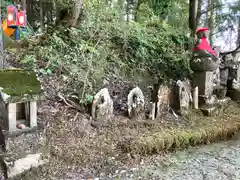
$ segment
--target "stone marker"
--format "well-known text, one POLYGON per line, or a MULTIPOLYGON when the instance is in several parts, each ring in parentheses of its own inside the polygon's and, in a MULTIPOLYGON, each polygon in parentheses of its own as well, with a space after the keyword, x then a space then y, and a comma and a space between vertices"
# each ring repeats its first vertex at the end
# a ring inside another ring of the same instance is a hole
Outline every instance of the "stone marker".
POLYGON ((156 113, 158 114, 154 115, 158 118, 161 117, 162 113, 168 111, 169 106, 170 102, 169 99, 170 101, 170 95, 171 91, 169 87, 166 85, 162 84, 161 86, 160 84, 158 91, 157 108, 156 113))

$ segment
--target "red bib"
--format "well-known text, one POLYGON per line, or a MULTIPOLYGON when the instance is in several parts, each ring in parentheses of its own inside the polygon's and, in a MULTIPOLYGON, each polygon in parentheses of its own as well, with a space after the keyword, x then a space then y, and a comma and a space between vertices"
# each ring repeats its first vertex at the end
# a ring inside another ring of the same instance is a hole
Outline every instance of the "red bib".
POLYGON ((203 37, 205 38, 201 38, 200 43, 194 48, 192 49, 196 51, 201 50, 205 50, 212 54, 212 55, 216 56, 216 53, 215 52, 211 47, 207 40, 207 38, 203 37))

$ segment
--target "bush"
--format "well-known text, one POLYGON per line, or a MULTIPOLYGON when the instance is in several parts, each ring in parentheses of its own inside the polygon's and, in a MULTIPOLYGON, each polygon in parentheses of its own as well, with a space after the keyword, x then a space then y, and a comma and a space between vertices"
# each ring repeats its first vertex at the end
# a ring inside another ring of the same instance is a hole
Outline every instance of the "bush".
POLYGON ((84 13, 86 17, 79 28, 72 28, 66 29, 61 26, 49 29, 47 34, 42 38, 40 42, 33 41, 29 46, 27 52, 20 62, 35 68, 41 72, 50 74, 54 72, 63 73, 65 80, 71 85, 71 89, 76 90, 81 98, 85 97, 85 93, 90 93, 95 89, 102 85, 103 80, 113 75, 118 76, 125 76, 132 77, 145 75, 160 77, 167 79, 175 79, 189 75, 188 60, 188 54, 186 50, 186 45, 188 38, 183 34, 178 33, 172 30, 170 26, 164 25, 157 20, 153 20, 144 24, 133 22, 126 24, 119 21, 117 10, 113 8, 102 8, 102 4, 94 3, 90 5, 86 5, 84 13))

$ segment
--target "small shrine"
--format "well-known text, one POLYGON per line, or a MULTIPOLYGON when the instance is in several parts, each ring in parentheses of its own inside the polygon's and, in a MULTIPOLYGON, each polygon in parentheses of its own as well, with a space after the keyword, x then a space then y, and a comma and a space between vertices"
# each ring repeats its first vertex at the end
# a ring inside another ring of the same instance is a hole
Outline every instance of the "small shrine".
MULTIPOLYGON (((5 118, 1 118, 3 130, 11 132, 16 131, 19 129, 32 128, 37 127, 37 100, 39 99, 39 95, 43 92, 41 88, 40 83, 37 79, 35 72, 22 70, 5 70, 0 72, 0 81, 1 97, 0 95, 1 105, 6 106, 4 114, 6 115, 5 118)), ((4 107, 0 108, 4 111, 4 107)))
POLYGON ((9 69, 5 70, 0 70, 0 109, 1 115, 0 119, 2 131, 0 141, 1 146, 5 148, 1 150, 6 154, 3 158, 4 163, 8 169, 4 173, 7 178, 13 177, 23 172, 39 165, 44 164, 40 153, 41 145, 44 141, 43 134, 43 125, 37 121, 37 101, 42 99, 43 90, 42 89, 39 81, 34 71, 25 70, 17 69, 9 69))

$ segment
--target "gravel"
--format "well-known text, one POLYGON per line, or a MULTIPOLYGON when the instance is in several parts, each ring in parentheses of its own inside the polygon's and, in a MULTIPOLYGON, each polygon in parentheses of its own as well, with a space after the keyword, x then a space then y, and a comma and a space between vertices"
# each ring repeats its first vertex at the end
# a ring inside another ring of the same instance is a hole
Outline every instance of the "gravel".
POLYGON ((147 179, 156 180, 211 180, 215 179, 220 180, 240 180, 240 139, 231 141, 214 144, 204 146, 190 149, 186 151, 177 152, 165 155, 159 155, 148 157, 143 158, 143 164, 132 168, 120 171, 112 177, 106 177, 101 179, 118 179, 129 180, 142 179, 149 180, 147 179))

